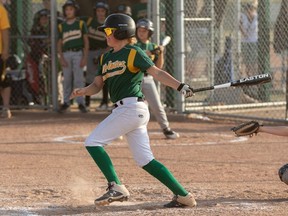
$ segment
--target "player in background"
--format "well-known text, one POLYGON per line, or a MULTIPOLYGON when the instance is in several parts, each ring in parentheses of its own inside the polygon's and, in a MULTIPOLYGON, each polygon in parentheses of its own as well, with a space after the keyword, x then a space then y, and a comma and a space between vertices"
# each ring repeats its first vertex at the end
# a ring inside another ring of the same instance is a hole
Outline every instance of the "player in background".
POLYGON ((132 11, 130 6, 125 4, 119 4, 116 8, 115 14, 116 13, 120 13, 125 14, 131 17, 132 15, 132 11))
POLYGON ((192 194, 187 191, 183 187, 166 167, 155 159, 151 150, 147 127, 150 115, 148 107, 144 101, 144 96, 141 90, 141 83, 143 79, 144 71, 152 75, 155 79, 168 86, 179 91, 186 97, 192 96, 193 92, 189 86, 180 82, 164 71, 156 67, 152 61, 143 50, 136 46, 132 45, 134 43, 136 26, 134 20, 128 15, 116 13, 108 16, 103 26, 97 29, 106 33, 107 43, 113 49, 101 56, 97 73, 94 82, 89 86, 82 88, 74 89, 71 98, 80 97, 84 95, 92 95, 98 93, 102 88, 104 83, 107 84, 111 100, 115 105, 112 113, 97 126, 85 141, 86 148, 97 165, 104 175, 108 182, 108 192, 95 200, 95 205, 106 205, 114 201, 122 201, 127 200, 130 195, 129 192, 119 179, 111 160, 104 147, 120 136, 125 135, 134 158, 138 165, 161 182, 171 190, 175 196, 171 202, 165 205, 167 207, 192 207, 196 206, 196 202, 192 194))
POLYGON ((0 1, 0 90, 3 103, 3 107, 2 110, 1 117, 6 118, 11 118, 12 116, 10 109, 11 84, 11 79, 7 76, 5 63, 9 56, 9 33, 10 25, 9 21, 8 14, 2 3, 2 1, 0 1))
MULTIPOLYGON (((85 78, 86 82, 86 86, 90 85, 94 80, 96 74, 98 61, 97 61, 101 54, 109 50, 106 40, 105 33, 98 30, 97 27, 103 24, 109 12, 109 5, 104 2, 100 1, 95 4, 93 9, 94 13, 94 17, 81 17, 81 19, 85 21, 88 29, 89 47, 86 76, 85 78)), ((105 85, 102 90, 102 100, 99 107, 95 110, 108 110, 108 90, 105 85)), ((90 96, 86 96, 85 101, 86 107, 90 107, 90 96)))
MULTIPOLYGON (((142 86, 142 91, 145 96, 151 110, 162 130, 166 138, 173 139, 179 137, 179 134, 170 129, 169 124, 166 113, 160 99, 155 82, 152 76, 145 72, 143 81, 142 86)), ((149 19, 143 19, 139 20, 136 25, 136 36, 138 41, 135 45, 140 47, 143 51, 144 50, 149 57, 154 63, 158 68, 162 69, 164 62, 164 47, 151 42, 150 40, 152 35, 154 31, 153 24, 149 19)))
MULTIPOLYGON (((83 67, 86 66, 89 47, 88 32, 87 27, 84 21, 77 19, 76 15, 79 8, 78 4, 72 0, 67 0, 63 6, 63 13, 66 20, 62 23, 58 25, 58 32, 59 36, 58 43, 58 52, 63 72, 64 79, 63 82, 63 88, 64 102, 61 106, 59 112, 63 113, 69 109, 70 105, 70 95, 74 87, 75 88, 79 88, 84 87, 84 76, 83 67)), ((77 101, 79 110, 83 113, 86 113, 87 111, 85 104, 84 97, 79 97, 75 100, 77 101)))

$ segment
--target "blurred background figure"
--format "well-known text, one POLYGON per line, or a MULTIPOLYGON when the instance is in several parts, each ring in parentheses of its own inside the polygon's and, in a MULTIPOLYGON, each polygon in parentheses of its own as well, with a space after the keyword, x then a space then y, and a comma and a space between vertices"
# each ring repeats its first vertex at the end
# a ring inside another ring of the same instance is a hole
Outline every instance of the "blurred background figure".
MULTIPOLYGON (((64 79, 63 82, 63 88, 64 102, 59 109, 59 113, 63 113, 69 110, 71 103, 70 98, 73 88, 81 88, 85 86, 84 77, 84 73, 83 68, 86 67, 89 48, 88 30, 86 24, 83 20, 79 20, 77 16, 79 8, 79 5, 73 0, 67 0, 62 7, 65 18, 65 22, 58 25, 58 33, 59 37, 57 46, 58 50, 59 59, 62 67, 64 79)), ((83 97, 77 97, 76 100, 78 104, 78 108, 80 112, 85 113, 87 112, 85 101, 83 97)))
POLYGON ((11 78, 7 75, 6 70, 6 60, 8 59, 9 55, 9 33, 10 25, 9 21, 8 14, 1 1, 0 4, 0 88, 3 105, 1 116, 1 117, 6 118, 11 118, 12 116, 10 109, 11 84, 11 78))
POLYGON ((147 16, 147 6, 148 0, 140 0, 140 2, 138 3, 134 3, 132 7, 132 17, 136 23, 139 19, 146 18, 147 18, 148 14, 147 16))
MULTIPOLYGON (((142 91, 148 103, 151 110, 162 130, 166 138, 171 139, 179 138, 179 134, 174 131, 170 129, 169 124, 166 113, 162 104, 160 98, 155 82, 152 76, 145 72, 142 84, 142 91)), ((150 41, 154 31, 153 23, 148 19, 144 18, 139 20, 136 25, 136 36, 138 41, 135 45, 139 47, 146 52, 146 53, 155 64, 158 68, 162 69, 164 62, 164 47, 158 45, 150 41)))
MULTIPOLYGON (((86 81, 86 86, 90 85, 94 80, 96 74, 98 62, 101 55, 109 49, 107 44, 106 39, 105 33, 98 31, 98 26, 101 26, 104 22, 109 13, 109 6, 105 1, 100 1, 95 3, 95 5, 93 9, 94 13, 94 17, 80 17, 85 21, 87 25, 88 31, 89 45, 89 49, 87 63, 87 67, 85 79, 86 81)), ((107 86, 104 85, 102 92, 102 99, 99 106, 95 110, 109 110, 108 102, 109 104, 109 99, 107 86)), ((86 107, 90 107, 90 96, 86 96, 85 101, 86 107)))
MULTIPOLYGON (((253 4, 249 3, 248 3, 244 6, 244 10, 241 15, 240 24, 240 30, 242 35, 241 40, 241 50, 244 69, 243 71, 242 69, 242 76, 252 76, 257 74, 257 69, 258 51, 257 53, 258 47, 258 17, 256 8, 253 4)), ((253 99, 259 99, 258 92, 258 88, 253 88, 249 87, 251 88, 244 88, 243 90, 245 94, 253 99)))
POLYGON ((119 4, 116 9, 115 13, 120 13, 125 14, 129 16, 132 16, 132 11, 130 6, 125 4, 119 4))

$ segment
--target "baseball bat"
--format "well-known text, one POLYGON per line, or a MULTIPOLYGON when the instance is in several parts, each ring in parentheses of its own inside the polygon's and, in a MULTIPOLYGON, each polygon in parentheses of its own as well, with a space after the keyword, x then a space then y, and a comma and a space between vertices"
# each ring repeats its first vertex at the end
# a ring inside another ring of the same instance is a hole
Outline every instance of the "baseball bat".
POLYGON ((169 36, 165 36, 161 43, 161 46, 165 46, 164 47, 168 45, 170 43, 171 39, 171 37, 169 36))
POLYGON ((242 78, 238 80, 222 84, 206 87, 195 89, 191 88, 194 93, 199 92, 210 90, 218 89, 222 88, 233 87, 245 86, 262 84, 264 83, 271 82, 272 78, 270 74, 260 74, 258 75, 252 76, 250 77, 242 78))
MULTIPOLYGON (((171 41, 171 37, 169 36, 165 36, 163 40, 161 41, 160 45, 164 47, 168 45, 171 41)), ((160 47, 159 47, 155 48, 156 49, 149 51, 153 54, 159 54, 160 50, 160 47)))

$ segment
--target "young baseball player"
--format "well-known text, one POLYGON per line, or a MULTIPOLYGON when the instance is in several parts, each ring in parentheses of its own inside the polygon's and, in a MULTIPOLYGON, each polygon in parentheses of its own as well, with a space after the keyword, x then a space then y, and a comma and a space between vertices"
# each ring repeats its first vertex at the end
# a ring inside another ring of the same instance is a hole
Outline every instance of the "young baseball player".
POLYGON ((156 67, 150 58, 139 47, 132 45, 134 39, 136 27, 134 20, 128 15, 116 13, 108 16, 103 25, 98 28, 101 31, 105 32, 107 40, 108 46, 113 47, 110 51, 101 56, 96 76, 93 83, 87 87, 74 89, 72 93, 71 98, 87 95, 92 95, 98 93, 102 88, 104 83, 107 84, 111 100, 115 105, 115 107, 110 115, 97 126, 85 141, 86 148, 97 165, 104 175, 108 182, 108 192, 95 200, 95 205, 106 205, 115 201, 122 201, 127 200, 130 195, 129 192, 121 182, 117 175, 111 160, 104 148, 108 144, 109 144, 115 139, 122 135, 126 136, 132 154, 137 164, 150 174, 156 178, 171 190, 175 196, 171 202, 165 205, 167 207, 192 207, 196 206, 196 202, 191 193, 187 192, 164 165, 155 159, 151 150, 149 138, 147 131, 147 125, 150 116, 148 108, 144 100, 144 96, 141 90, 141 84, 144 73, 141 71, 146 71, 157 80, 166 85, 181 92, 184 96, 188 97, 194 95, 189 86, 176 80, 166 72, 156 67))
MULTIPOLYGON (((105 20, 108 15, 109 11, 109 7, 107 3, 101 1, 96 3, 93 9, 94 11, 94 17, 85 17, 81 18, 86 22, 88 30, 89 46, 88 58, 87 62, 86 81, 86 85, 93 83, 96 74, 97 68, 97 60, 100 56, 102 54, 108 50, 108 48, 106 40, 105 33, 98 30, 97 28, 104 23, 105 20)), ((105 86, 102 90, 103 95, 102 100, 98 109, 101 110, 106 110, 108 107, 108 91, 105 86)), ((86 96, 86 106, 90 106, 90 96, 86 96)))
MULTIPOLYGON (((89 46, 88 33, 87 27, 84 21, 79 20, 76 18, 76 14, 79 9, 78 5, 75 1, 71 0, 67 0, 63 6, 63 14, 66 20, 66 21, 58 25, 59 40, 58 41, 58 51, 60 58, 60 62, 62 66, 64 79, 63 84, 63 88, 64 102, 59 111, 61 113, 65 112, 70 106, 70 95, 74 87, 75 88, 79 88, 84 87, 84 80, 83 67, 86 65, 89 46)), ((84 100, 84 97, 79 97, 75 100, 77 100, 79 110, 83 113, 87 112, 84 100)))
POLYGON ((1 117, 6 118, 11 118, 12 116, 10 109, 11 84, 11 79, 7 76, 5 63, 9 56, 9 33, 10 25, 7 11, 6 10, 1 1, 0 2, 0 91, 3 103, 3 107, 1 115, 1 117))
MULTIPOLYGON (((179 137, 179 134, 170 129, 169 124, 165 110, 161 103, 160 97, 158 93, 156 85, 152 76, 145 72, 144 77, 142 84, 142 91, 157 121, 160 126, 161 127, 166 138, 173 139, 179 137)), ((162 69, 164 62, 164 56, 163 51, 164 47, 158 46, 150 41, 150 39, 154 31, 153 24, 149 19, 140 19, 136 25, 136 36, 138 41, 135 45, 139 47, 146 52, 146 53, 158 68, 162 69)))

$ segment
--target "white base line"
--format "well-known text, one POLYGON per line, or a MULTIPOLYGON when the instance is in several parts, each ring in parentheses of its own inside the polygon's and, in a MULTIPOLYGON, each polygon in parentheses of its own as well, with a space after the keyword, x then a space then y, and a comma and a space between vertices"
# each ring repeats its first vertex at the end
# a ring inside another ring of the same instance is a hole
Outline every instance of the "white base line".
MULTIPOLYGON (((248 140, 249 137, 241 136, 243 137, 233 137, 231 140, 231 135, 227 135, 221 134, 222 135, 210 133, 212 134, 209 135, 215 136, 215 135, 219 137, 219 136, 227 138, 228 139, 218 142, 211 141, 205 142, 196 142, 192 141, 195 139, 192 137, 191 138, 191 142, 172 144, 171 143, 167 144, 153 144, 153 139, 150 145, 153 146, 169 146, 173 145, 178 146, 183 146, 210 145, 218 145, 232 143, 244 142, 244 141, 248 140)), ((84 138, 88 136, 89 135, 72 135, 70 136, 65 136, 54 138, 53 141, 56 142, 68 144, 84 144, 84 141, 76 141, 72 139, 83 137, 84 138)), ((115 140, 113 144, 114 145, 118 146, 122 146, 126 145, 126 142, 117 142, 117 140, 115 140)), ((154 133, 152 134, 157 134, 162 135, 162 133, 154 133)))

